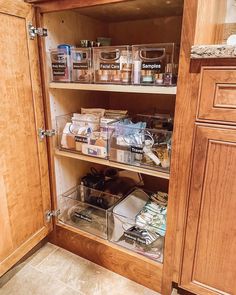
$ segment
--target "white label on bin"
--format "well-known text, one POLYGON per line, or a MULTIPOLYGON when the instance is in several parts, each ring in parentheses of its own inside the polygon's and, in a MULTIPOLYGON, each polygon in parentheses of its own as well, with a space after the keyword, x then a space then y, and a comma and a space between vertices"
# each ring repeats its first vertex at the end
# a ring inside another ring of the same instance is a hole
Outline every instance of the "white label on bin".
POLYGON ((88 68, 88 63, 73 63, 73 69, 78 70, 87 70, 88 68))
POLYGON ((131 153, 143 154, 143 149, 144 148, 140 147, 131 146, 130 149, 131 153))
POLYGON ((100 70, 120 70, 120 63, 100 63, 100 70))
POLYGON ((155 62, 142 62, 141 69, 144 70, 160 70, 161 68, 161 63, 155 62))

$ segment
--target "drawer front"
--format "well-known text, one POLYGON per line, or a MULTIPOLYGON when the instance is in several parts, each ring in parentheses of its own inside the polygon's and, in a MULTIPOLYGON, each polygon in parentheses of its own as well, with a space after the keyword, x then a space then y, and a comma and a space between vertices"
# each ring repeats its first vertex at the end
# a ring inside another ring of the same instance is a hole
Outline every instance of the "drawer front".
POLYGON ((199 104, 197 118, 199 120, 203 120, 218 121, 225 122, 236 123, 236 67, 203 67, 201 73, 201 80, 199 98, 199 104))

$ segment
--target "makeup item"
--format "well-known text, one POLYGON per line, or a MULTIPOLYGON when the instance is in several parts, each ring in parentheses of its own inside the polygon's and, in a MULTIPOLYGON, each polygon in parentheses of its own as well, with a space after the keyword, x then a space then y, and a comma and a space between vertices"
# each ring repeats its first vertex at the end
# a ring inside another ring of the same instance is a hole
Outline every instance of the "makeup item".
POLYGON ((157 73, 159 74, 155 74, 155 84, 160 85, 162 85, 164 81, 163 76, 165 76, 161 73, 157 73))
POLYGON ((171 63, 168 63, 166 66, 164 77, 164 85, 168 85, 166 86, 170 85, 169 86, 173 84, 172 82, 173 76, 173 67, 171 63))
POLYGON ((109 72, 106 70, 99 70, 98 73, 99 78, 100 82, 105 82, 109 81, 109 72))
POLYGON ((140 80, 141 76, 140 72, 141 66, 141 61, 137 60, 134 60, 133 65, 133 84, 140 84, 140 80))
POLYGON ((151 70, 142 70, 141 73, 141 83, 146 84, 153 84, 154 80, 153 78, 153 74, 151 70))
POLYGON ((120 71, 118 70, 116 70, 112 72, 111 75, 111 79, 113 82, 120 83, 121 80, 120 75, 120 71))
POLYGON ((131 80, 132 64, 127 64, 125 62, 122 66, 121 78, 122 82, 122 83, 127 84, 128 84, 132 81, 131 80))

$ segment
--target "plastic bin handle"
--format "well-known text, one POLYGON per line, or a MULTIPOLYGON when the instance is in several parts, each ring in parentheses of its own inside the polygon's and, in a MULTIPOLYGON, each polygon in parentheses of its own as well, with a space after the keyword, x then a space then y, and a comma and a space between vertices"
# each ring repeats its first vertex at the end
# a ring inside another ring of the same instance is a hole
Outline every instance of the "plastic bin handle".
POLYGON ((115 61, 119 59, 120 57, 120 51, 121 50, 117 49, 113 51, 103 51, 99 53, 99 56, 100 60, 107 61, 115 61), (107 58, 103 57, 103 54, 111 54, 113 53, 117 56, 114 58, 107 58))
POLYGON ((161 60, 165 57, 166 53, 166 49, 164 48, 143 48, 145 49, 141 49, 139 53, 140 58, 147 61, 157 61, 161 60), (148 58, 144 56, 143 57, 143 53, 145 53, 146 52, 162 52, 162 55, 157 57, 148 58))

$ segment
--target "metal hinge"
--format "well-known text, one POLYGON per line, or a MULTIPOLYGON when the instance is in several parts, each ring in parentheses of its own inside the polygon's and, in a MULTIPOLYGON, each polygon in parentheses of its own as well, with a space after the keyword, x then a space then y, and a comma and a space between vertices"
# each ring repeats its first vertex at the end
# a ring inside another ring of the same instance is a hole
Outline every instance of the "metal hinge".
POLYGON ((32 23, 29 23, 28 28, 29 35, 31 40, 34 40, 36 36, 39 36, 44 37, 48 36, 47 31, 47 29, 43 28, 38 28, 34 27, 32 23))
POLYGON ((60 213, 60 210, 59 209, 57 210, 50 211, 50 210, 46 212, 45 216, 46 214, 46 221, 49 222, 51 221, 52 217, 58 217, 60 213))
POLYGON ((51 137, 56 135, 56 133, 55 129, 47 130, 45 130, 41 128, 38 129, 38 135, 41 142, 47 135, 47 137, 51 137))

